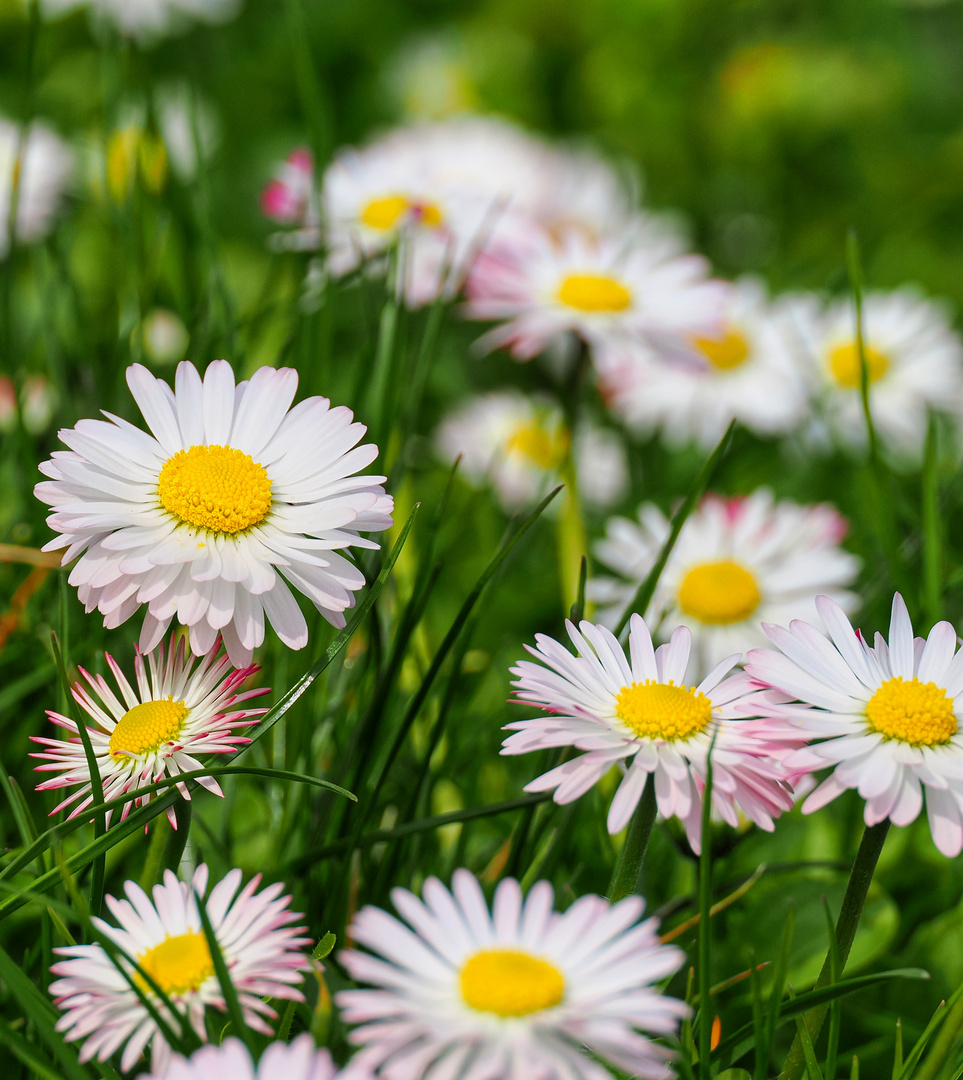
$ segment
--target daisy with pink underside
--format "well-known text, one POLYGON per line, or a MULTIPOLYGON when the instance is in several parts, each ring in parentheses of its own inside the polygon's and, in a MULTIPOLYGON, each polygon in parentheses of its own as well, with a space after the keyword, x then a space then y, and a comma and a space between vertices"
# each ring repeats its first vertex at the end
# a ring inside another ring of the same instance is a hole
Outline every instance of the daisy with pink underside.
POLYGON ((263 215, 290 230, 273 238, 277 247, 301 250, 315 250, 321 246, 320 215, 317 196, 314 190, 314 165, 310 151, 303 147, 293 150, 277 168, 273 177, 263 188, 260 199, 260 207, 263 215))
POLYGON ((888 641, 877 632, 872 646, 855 630, 840 607, 824 595, 816 599, 817 608, 829 637, 807 622, 793 621, 788 628, 766 625, 765 631, 778 650, 750 650, 746 669, 759 684, 789 696, 788 704, 775 699, 767 711, 774 721, 788 725, 812 743, 787 755, 786 766, 791 770, 833 770, 804 802, 803 813, 815 812, 848 789, 856 789, 865 801, 864 821, 871 826, 886 820, 903 827, 916 819, 925 803, 934 844, 945 856, 957 856, 963 848, 963 733, 959 730, 963 709, 963 650, 957 650, 958 636, 950 622, 937 622, 926 639, 915 638, 903 597, 894 595, 888 641))
MULTIPOLYGON (((126 900, 107 895, 105 902, 118 927, 94 916, 92 924, 152 978, 204 1043, 208 1040, 204 1014, 209 1007, 225 1013, 226 1007, 198 910, 198 898, 207 892, 208 868, 199 865, 190 883, 180 882, 169 869, 149 897, 135 881, 125 882, 126 900)), ((283 895, 280 882, 257 891, 261 875, 257 875, 241 889, 242 871, 235 868, 213 887, 204 902, 212 927, 248 1026, 267 1035, 274 1034, 267 1021, 277 1015, 264 998, 304 1000, 298 985, 312 963, 302 949, 311 942, 295 924, 302 916, 289 910, 290 896, 283 895)), ((63 1014, 56 1026, 69 1042, 86 1039, 78 1057, 82 1063, 95 1057, 104 1062, 123 1046, 120 1068, 130 1070, 149 1046, 153 1072, 164 1076, 172 1052, 153 1018, 101 944, 64 946, 53 950, 63 958, 50 969, 59 977, 49 988, 63 1014)), ((169 1025, 178 1022, 142 978, 139 984, 169 1025)), ((118 961, 132 978, 138 978, 133 964, 123 958, 118 961)))
POLYGON ((229 1037, 220 1046, 208 1045, 198 1050, 188 1059, 175 1055, 164 1073, 141 1074, 137 1080, 336 1080, 340 1074, 326 1049, 317 1049, 311 1035, 303 1032, 289 1044, 274 1042, 267 1047, 256 1066, 249 1051, 238 1037, 229 1037))
POLYGON ((491 914, 477 879, 465 869, 455 871, 451 893, 436 877, 425 881, 422 901, 405 889, 395 888, 390 897, 405 923, 375 906, 362 908, 349 931, 351 939, 369 951, 350 949, 339 956, 352 978, 378 988, 341 991, 336 999, 347 1023, 360 1025, 348 1037, 362 1048, 345 1069, 345 1077, 375 1076, 392 1080, 611 1080, 611 1073, 597 1058, 637 1077, 670 1079, 669 1052, 641 1032, 670 1037, 689 1010, 684 1003, 661 995, 653 985, 673 974, 685 958, 680 950, 659 944, 655 919, 639 923, 645 902, 636 895, 613 904, 595 895, 580 896, 564 913, 553 912, 553 888, 546 880, 535 883, 525 898, 517 881, 505 878, 496 889, 491 914))
POLYGON ((794 805, 779 760, 786 751, 779 735, 782 723, 745 717, 745 699, 756 687, 743 673, 726 677, 741 655, 728 656, 696 685, 685 684, 692 635, 686 627, 676 628, 668 644, 655 649, 646 622, 637 614, 630 619, 629 658, 611 631, 587 621, 566 624, 576 655, 547 635, 536 634, 537 648, 525 646, 538 662, 522 661, 512 668, 517 700, 544 708, 546 716, 509 723, 505 729, 516 732, 504 740, 502 754, 512 755, 565 746, 587 751, 525 785, 526 792, 553 790, 556 803, 568 804, 587 792, 614 765, 629 763, 609 809, 607 823, 610 834, 625 828, 648 782, 654 784, 659 813, 681 819, 694 852, 700 851, 702 804, 710 746, 713 769, 712 809, 725 823, 738 828, 740 812, 760 827, 772 832, 774 818, 794 805))
MULTIPOLYGON (((163 643, 146 656, 137 650, 135 660, 136 690, 110 654, 104 654, 119 690, 119 698, 104 677, 79 669, 90 690, 79 683, 72 687, 73 698, 95 723, 87 729, 104 789, 105 802, 167 777, 205 767, 195 754, 228 754, 251 741, 234 730, 254 723, 267 709, 233 708, 269 692, 269 688, 242 689, 244 683, 261 669, 255 666, 234 670, 227 655, 220 655, 220 641, 200 661, 187 652, 183 636, 166 651, 163 643)), ((82 813, 92 803, 91 777, 84 747, 73 719, 49 709, 46 713, 53 723, 75 735, 66 741, 33 736, 32 740, 48 749, 29 755, 47 763, 35 767, 37 772, 56 772, 60 774, 39 784, 37 790, 78 787, 51 811, 52 815, 76 802, 69 817, 82 813)), ((197 777, 198 784, 217 795, 224 795, 213 776, 197 777)), ((150 792, 124 804, 120 819, 153 796, 150 792)), ((184 799, 191 798, 186 782, 175 785, 184 799)), ((167 812, 171 825, 178 827, 172 807, 167 812)))

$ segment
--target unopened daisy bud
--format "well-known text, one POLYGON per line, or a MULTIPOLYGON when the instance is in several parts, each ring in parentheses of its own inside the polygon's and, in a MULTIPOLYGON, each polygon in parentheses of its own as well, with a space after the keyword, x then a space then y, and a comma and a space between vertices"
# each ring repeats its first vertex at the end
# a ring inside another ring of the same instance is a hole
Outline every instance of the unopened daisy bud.
POLYGON ((15 429, 17 425, 18 413, 16 391, 12 380, 7 376, 0 376, 0 433, 6 433, 15 429))
POLYGON ((208 1045, 198 1049, 188 1060, 180 1055, 174 1055, 164 1073, 141 1074, 138 1080, 336 1080, 341 1075, 326 1049, 317 1049, 311 1034, 303 1033, 288 1044, 273 1041, 263 1052, 257 1065, 253 1062, 250 1052, 237 1037, 228 1037, 220 1046, 208 1045))
POLYGON ((164 308, 155 308, 150 311, 141 324, 141 330, 144 354, 150 362, 158 366, 170 365, 178 362, 183 358, 189 343, 189 334, 182 320, 173 312, 164 308))
POLYGON ((21 420, 26 431, 32 435, 39 435, 47 430, 53 418, 58 396, 51 381, 42 376, 32 376, 25 379, 21 392, 21 420))

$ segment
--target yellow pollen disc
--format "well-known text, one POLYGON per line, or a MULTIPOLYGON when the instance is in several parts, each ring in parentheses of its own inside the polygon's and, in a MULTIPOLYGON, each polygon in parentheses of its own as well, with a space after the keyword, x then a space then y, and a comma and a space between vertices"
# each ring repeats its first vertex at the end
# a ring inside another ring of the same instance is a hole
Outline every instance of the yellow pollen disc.
POLYGON ((138 959, 140 965, 167 995, 182 994, 197 990, 205 980, 215 973, 207 941, 204 934, 190 932, 167 938, 138 959))
POLYGON ((958 723, 953 710, 953 700, 947 697, 945 690, 931 682, 921 683, 917 678, 907 681, 900 677, 894 677, 882 683, 867 705, 866 714, 870 727, 888 739, 896 739, 914 746, 944 745, 957 733, 958 723))
POLYGON ((754 574, 733 560, 717 560, 694 566, 685 576, 678 589, 677 599, 681 612, 705 624, 714 625, 726 625, 743 621, 753 615, 761 600, 761 593, 754 574))
POLYGON ((714 369, 721 371, 728 371, 736 369, 743 365, 749 356, 749 343, 741 332, 729 326, 719 339, 695 336, 691 339, 692 343, 714 369))
POLYGON ((463 1000, 470 1008, 504 1017, 520 1017, 555 1007, 562 1002, 565 992, 565 980, 561 972, 550 962, 525 952, 507 949, 491 949, 480 951, 469 958, 460 971, 460 987, 463 1000))
POLYGON ((640 737, 671 741, 684 740, 706 729, 711 719, 711 701, 694 687, 677 686, 673 683, 661 683, 647 679, 644 683, 634 683, 622 688, 616 699, 616 716, 640 737))
POLYGON ((163 507, 183 522, 217 533, 235 534, 262 522, 271 507, 271 481, 265 469, 243 451, 220 445, 196 445, 187 450, 180 450, 165 462, 159 475, 158 496, 163 507))
MULTIPOLYGON (((858 389, 861 384, 861 368, 859 352, 855 341, 835 346, 828 354, 829 369, 833 378, 840 387, 847 389, 858 389)), ((890 359, 886 354, 868 343, 864 343, 864 349, 869 383, 873 384, 886 374, 890 366, 890 359)))
POLYGON ((544 470, 552 470, 561 464, 568 452, 570 440, 568 430, 561 426, 549 431, 535 420, 518 425, 506 442, 506 453, 516 456, 544 470))
POLYGON ((632 298, 631 292, 617 280, 606 275, 586 274, 574 274, 566 277, 562 282, 557 293, 557 300, 564 305, 585 312, 616 312, 623 311, 631 305, 632 298))
POLYGON ((109 750, 112 756, 140 756, 159 749, 163 744, 174 741, 180 733, 184 719, 189 711, 184 701, 174 702, 170 695, 167 699, 150 701, 139 704, 128 710, 114 728, 109 741, 109 750))
POLYGON ((392 195, 370 201, 361 212, 361 222, 369 228, 386 231, 397 227, 403 219, 409 217, 429 227, 436 227, 441 224, 443 215, 439 207, 431 202, 417 202, 401 195, 392 195))

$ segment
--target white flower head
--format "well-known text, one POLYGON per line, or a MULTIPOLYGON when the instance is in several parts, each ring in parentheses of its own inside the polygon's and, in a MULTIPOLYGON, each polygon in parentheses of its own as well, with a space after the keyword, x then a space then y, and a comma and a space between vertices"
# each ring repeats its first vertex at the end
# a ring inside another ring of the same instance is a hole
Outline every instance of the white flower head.
POLYGON ((349 936, 370 952, 347 950, 339 956, 352 978, 378 988, 343 991, 335 998, 347 1023, 360 1024, 349 1037, 363 1048, 351 1063, 388 1080, 440 1080, 458 1076, 497 1077, 501 1080, 607 1080, 611 1075, 594 1056, 638 1077, 669 1079, 668 1052, 640 1032, 671 1036, 688 1009, 682 1002, 662 996, 652 986, 676 971, 684 959, 680 950, 659 944, 654 918, 639 924, 645 902, 635 895, 612 905, 598 896, 582 896, 563 914, 553 912, 553 889, 546 880, 535 884, 524 899, 517 880, 504 879, 496 890, 491 914, 476 878, 464 869, 455 871, 451 893, 436 877, 425 881, 422 901, 400 887, 392 890, 392 902, 408 926, 379 908, 365 907, 356 917, 349 936))
POLYGON ((686 626, 677 628, 668 643, 654 650, 647 624, 638 614, 630 619, 629 657, 609 629, 587 622, 565 624, 576 655, 548 635, 536 634, 537 648, 525 646, 537 662, 521 661, 511 670, 518 700, 538 705, 547 715, 504 725, 515 733, 504 740, 502 754, 519 754, 568 745, 587 752, 547 772, 524 787, 529 792, 553 790, 556 803, 566 804, 582 796, 614 765, 631 761, 609 808, 607 826, 613 834, 626 827, 647 782, 653 783, 660 814, 681 819, 693 850, 700 851, 702 806, 710 747, 714 774, 712 808, 728 825, 738 827, 740 811, 761 828, 772 832, 773 818, 794 805, 778 761, 785 754, 768 721, 744 719, 744 700, 754 686, 742 673, 724 678, 739 659, 739 654, 724 659, 696 685, 686 685, 691 636, 686 626))
POLYGON ((120 33, 135 40, 142 46, 150 46, 165 37, 182 32, 194 21, 217 23, 227 21, 235 16, 241 5, 241 0, 41 0, 41 6, 47 18, 55 18, 80 7, 87 7, 93 20, 115 26, 120 33))
MULTIPOLYGON (((149 897, 133 880, 124 884, 126 899, 104 898, 117 926, 95 917, 93 925, 152 977, 202 1040, 206 1042, 205 1010, 210 1007, 225 1012, 226 1007, 198 910, 197 895, 206 893, 209 869, 203 865, 196 869, 190 884, 179 881, 169 869, 149 897)), ((212 888, 204 903, 247 1024, 261 1033, 273 1034, 266 1020, 277 1016, 263 998, 304 1000, 298 986, 311 963, 302 948, 311 942, 295 924, 301 916, 289 910, 290 896, 284 895, 278 882, 258 891, 259 874, 239 890, 243 873, 235 868, 212 888)), ((49 988, 63 1014, 56 1026, 68 1041, 85 1040, 79 1056, 82 1063, 95 1057, 104 1062, 123 1046, 120 1069, 130 1070, 149 1045, 153 1072, 164 1076, 172 1051, 149 1012, 100 944, 66 946, 53 950, 63 958, 50 969, 59 977, 49 988)), ((168 1024, 175 1020, 143 979, 142 986, 168 1024)), ((121 963, 133 976, 135 968, 122 959, 121 963)))
POLYGON ((278 165, 272 178, 263 188, 260 199, 260 209, 265 216, 283 226, 288 231, 274 235, 272 241, 276 247, 310 251, 321 247, 320 214, 317 195, 314 189, 314 169, 313 158, 308 148, 300 147, 292 151, 284 161, 278 165))
MULTIPOLYGON (((657 585, 646 617, 665 636, 681 624, 690 628, 698 664, 705 669, 731 654, 766 641, 760 622, 815 617, 814 595, 823 591, 851 610, 858 598, 846 588, 856 579, 860 562, 840 546, 848 528, 845 519, 829 505, 804 506, 788 500, 776 501, 770 489, 759 489, 748 496, 732 498, 707 495, 685 523, 657 585)), ((596 560, 620 576, 591 578, 586 595, 600 606, 599 622, 615 627, 656 560, 670 530, 670 521, 655 504, 642 504, 636 522, 620 517, 609 520, 606 537, 594 549, 596 560)))
POLYGON ((898 826, 909 825, 920 813, 924 799, 934 843, 942 853, 953 858, 963 850, 963 678, 963 650, 958 650, 957 632, 949 622, 937 622, 926 639, 915 638, 903 597, 894 595, 888 641, 878 633, 872 646, 854 629, 840 607, 826 596, 815 601, 829 639, 808 622, 795 621, 787 628, 767 625, 766 632, 779 651, 751 650, 746 668, 753 678, 789 697, 789 704, 772 703, 768 713, 813 743, 786 756, 786 768, 802 771, 834 768, 802 806, 805 814, 817 810, 848 789, 856 789, 866 801, 864 815, 867 826, 889 819, 898 826))
POLYGON ((218 1046, 206 1044, 187 1059, 175 1054, 164 1073, 141 1074, 138 1080, 337 1080, 339 1072, 326 1049, 317 1049, 311 1034, 304 1032, 289 1043, 273 1042, 266 1049, 255 1066, 250 1053, 241 1040, 232 1036, 218 1046))
POLYGON ((8 230, 14 175, 17 170, 18 151, 22 153, 19 169, 16 236, 19 243, 30 243, 41 239, 49 232, 71 179, 75 163, 73 151, 47 125, 34 121, 28 128, 21 148, 20 128, 17 124, 0 117, 0 259, 6 255, 10 246, 8 230))
POLYGON ((336 551, 351 546, 378 547, 357 534, 391 527, 392 500, 382 489, 383 476, 352 475, 372 462, 379 452, 373 444, 356 445, 366 430, 346 407, 331 408, 326 398, 311 397, 290 408, 299 382, 296 370, 264 367, 236 387, 231 366, 224 360, 211 362, 203 380, 189 361, 178 365, 174 390, 139 364, 128 369, 128 385, 150 428, 150 435, 110 413, 107 420, 84 420, 59 434, 70 450, 57 452, 40 468, 50 479, 35 486, 36 496, 54 508, 47 523, 61 535, 44 550, 65 548, 64 564, 80 556, 69 577, 87 611, 100 610, 108 627, 118 626, 146 604, 140 649, 151 652, 174 619, 190 628, 190 646, 196 655, 207 654, 220 634, 233 664, 246 667, 263 638, 266 618, 286 645, 297 650, 307 644, 307 623, 288 584, 306 595, 327 620, 340 628, 365 578, 355 566, 336 551))

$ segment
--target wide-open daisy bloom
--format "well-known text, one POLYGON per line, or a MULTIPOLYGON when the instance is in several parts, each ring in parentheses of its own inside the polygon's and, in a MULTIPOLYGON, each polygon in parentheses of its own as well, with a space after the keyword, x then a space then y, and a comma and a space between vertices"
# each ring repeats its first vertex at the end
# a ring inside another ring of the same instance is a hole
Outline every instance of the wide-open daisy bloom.
POLYGON ((294 150, 277 169, 274 176, 263 188, 260 199, 260 209, 265 216, 290 230, 275 237, 276 246, 307 250, 317 249, 321 243, 320 215, 314 187, 314 167, 311 152, 302 147, 294 150))
POLYGON ((867 826, 889 819, 898 826, 906 826, 920 814, 924 800, 934 843, 942 853, 953 858, 963 850, 963 676, 963 650, 957 650, 958 636, 950 622, 937 622, 926 639, 915 638, 903 597, 894 595, 888 641, 877 633, 872 647, 850 623, 841 608, 826 596, 815 602, 829 638, 807 622, 795 621, 787 628, 767 625, 766 632, 779 651, 751 650, 746 668, 755 680, 794 699, 787 704, 771 704, 769 715, 785 722, 813 744, 787 755, 786 766, 796 770, 834 769, 804 803, 806 814, 821 808, 847 789, 856 789, 866 802, 864 816, 867 826))
POLYGON ((142 1074, 137 1080, 337 1080, 339 1072, 326 1049, 317 1049, 311 1034, 303 1033, 289 1044, 274 1042, 267 1047, 255 1066, 249 1051, 241 1040, 233 1036, 226 1039, 219 1046, 207 1045, 194 1052, 188 1060, 178 1054, 172 1057, 169 1065, 163 1073, 142 1074))
POLYGON ((669 364, 648 349, 616 348, 599 358, 603 395, 615 414, 622 418, 630 429, 648 434, 659 429, 668 444, 678 446, 692 441, 708 449, 719 441, 730 421, 735 418, 750 430, 764 436, 788 433, 799 426, 808 414, 808 394, 792 350, 796 344, 786 325, 795 297, 771 304, 760 281, 747 277, 725 289, 724 320, 716 333, 691 335, 680 340, 669 364))
MULTIPOLYGON (((189 883, 180 882, 169 869, 149 897, 135 881, 124 883, 126 899, 104 898, 117 926, 95 917, 92 923, 150 975, 206 1043, 205 1011, 209 1007, 224 1012, 226 1008, 198 911, 197 893, 206 894, 209 869, 201 864, 189 883)), ((282 895, 282 884, 274 883, 258 892, 259 874, 240 890, 242 871, 234 869, 212 888, 204 903, 247 1024, 258 1032, 273 1034, 267 1020, 277 1016, 263 998, 304 1000, 297 986, 312 963, 302 948, 311 942, 295 924, 301 916, 289 910, 290 896, 282 895)), ((99 943, 61 947, 53 950, 63 958, 50 969, 59 977, 49 988, 63 1014, 56 1026, 68 1041, 86 1039, 79 1055, 81 1063, 95 1057, 103 1062, 124 1045, 120 1068, 130 1070, 149 1045, 153 1072, 164 1075, 172 1050, 130 985, 99 943)), ((140 986, 170 1025, 176 1021, 143 979, 140 986)), ((121 960, 133 976, 133 965, 121 960)))
MULTIPOLYGON (((815 617, 814 596, 823 591, 851 611, 858 598, 846 589, 856 578, 860 562, 840 546, 848 527, 844 518, 828 504, 804 506, 785 499, 777 502, 769 489, 759 489, 747 497, 728 498, 707 495, 685 523, 657 585, 646 618, 665 637, 679 624, 691 628, 698 665, 706 669, 728 654, 766 643, 760 622, 815 617)), ((615 627, 655 562, 670 530, 670 521, 654 503, 640 506, 637 522, 618 517, 608 522, 606 537, 594 547, 595 559, 620 577, 596 576, 589 581, 587 596, 599 605, 599 622, 615 627)))
POLYGON ((565 805, 583 795, 615 764, 629 763, 608 811, 607 827, 613 835, 627 825, 648 781, 654 783, 659 813, 681 819, 694 852, 700 851, 702 800, 710 748, 714 737, 712 810, 727 823, 737 828, 740 813, 765 830, 773 831, 773 818, 794 805, 777 759, 784 756, 784 746, 771 734, 785 725, 745 718, 744 698, 754 689, 751 680, 742 673, 726 678, 740 654, 726 657, 696 685, 686 684, 691 637, 687 627, 677 627, 668 643, 654 650, 648 626, 638 614, 630 619, 629 658, 610 630, 586 621, 566 624, 576 655, 550 636, 536 634, 537 648, 525 646, 537 662, 521 661, 511 669, 518 701, 539 705, 547 715, 504 725, 515 733, 504 740, 502 754, 514 755, 568 745, 587 752, 547 772, 524 787, 527 792, 554 790, 554 801, 565 805))
POLYGON ((241 0, 41 0, 41 7, 48 18, 56 18, 63 14, 81 7, 87 7, 93 20, 113 25, 126 37, 130 37, 143 46, 151 45, 160 39, 183 31, 194 21, 217 23, 233 18, 241 7, 241 0))
MULTIPOLYGON (((269 688, 241 689, 245 681, 259 670, 256 666, 235 670, 226 654, 218 657, 220 642, 199 661, 186 651, 183 637, 166 652, 163 643, 145 657, 138 650, 135 660, 136 689, 131 686, 114 658, 104 654, 119 689, 119 697, 104 678, 79 668, 90 689, 79 683, 72 687, 72 696, 96 725, 87 727, 107 801, 164 778, 205 767, 196 755, 231 753, 250 741, 234 730, 251 724, 268 710, 243 708, 243 703, 269 692, 269 688)), ((78 788, 52 810, 52 814, 74 803, 71 818, 92 804, 91 781, 85 750, 73 719, 48 709, 47 716, 58 726, 74 734, 66 741, 33 736, 31 740, 48 748, 31 756, 47 763, 35 767, 38 772, 57 772, 56 776, 38 785, 37 791, 70 787, 78 788)), ((223 794, 216 780, 209 776, 196 778, 204 788, 219 796, 223 794)), ((120 819, 151 797, 151 793, 124 804, 120 819)), ((186 783, 175 785, 185 800, 191 797, 186 783)), ((172 808, 166 813, 176 829, 176 817, 172 808)))
POLYGON ((339 956, 352 978, 378 988, 342 991, 335 997, 347 1023, 360 1024, 348 1037, 363 1048, 347 1070, 367 1068, 388 1080, 440 1080, 457 1077, 466 1080, 610 1080, 611 1073, 595 1060, 595 1056, 637 1077, 670 1078, 667 1051, 642 1034, 671 1035, 688 1009, 682 1002, 662 996, 652 986, 677 971, 684 958, 680 950, 659 944, 655 919, 638 924, 645 902, 635 895, 612 905, 599 896, 582 896, 563 914, 553 912, 553 888, 546 880, 535 884, 524 899, 517 880, 504 879, 496 890, 491 914, 476 878, 464 869, 454 872, 452 893, 433 876, 425 882, 422 901, 400 887, 391 892, 393 904, 408 925, 377 907, 363 907, 349 930, 352 940, 369 951, 350 949, 339 956))
MULTIPOLYGON (((43 123, 32 122, 23 145, 20 167, 16 225, 16 236, 19 243, 28 243, 41 239, 49 232, 71 178, 74 166, 74 154, 68 146, 43 123)), ((0 116, 0 259, 6 255, 10 247, 9 220, 18 152, 21 146, 20 126, 0 116)))
POLYGON ((190 362, 178 364, 174 391, 139 364, 128 369, 127 383, 150 429, 150 435, 110 413, 107 420, 83 420, 58 435, 71 450, 56 452, 39 469, 52 479, 37 484, 35 494, 54 508, 47 524, 61 535, 43 550, 65 548, 64 564, 80 556, 69 577, 87 611, 100 610, 108 627, 117 627, 145 603, 147 607, 139 643, 145 653, 155 648, 174 619, 190 628, 190 646, 196 655, 207 654, 220 634, 235 666, 246 666, 263 640, 265 618, 288 647, 299 649, 307 643, 307 624, 288 583, 307 596, 326 620, 341 628, 365 577, 336 549, 378 546, 357 534, 391 527, 392 499, 382 489, 383 476, 352 475, 372 462, 379 452, 373 444, 356 445, 366 430, 346 407, 331 408, 328 399, 313 396, 290 408, 299 382, 296 370, 264 367, 236 387, 231 366, 222 360, 210 363, 203 381, 190 362))

